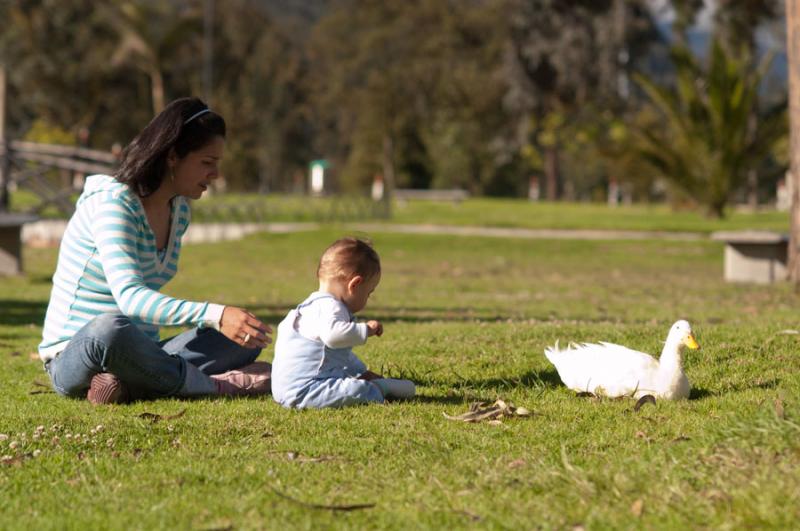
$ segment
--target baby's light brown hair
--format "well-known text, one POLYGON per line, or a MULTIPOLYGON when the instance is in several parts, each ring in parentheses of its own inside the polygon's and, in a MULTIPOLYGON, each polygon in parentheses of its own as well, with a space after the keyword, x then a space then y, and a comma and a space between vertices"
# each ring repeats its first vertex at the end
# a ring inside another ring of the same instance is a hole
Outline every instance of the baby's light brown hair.
POLYGON ((319 280, 349 279, 358 274, 366 280, 381 272, 380 258, 369 241, 353 237, 345 237, 336 241, 326 249, 320 260, 317 272, 317 276, 319 280))

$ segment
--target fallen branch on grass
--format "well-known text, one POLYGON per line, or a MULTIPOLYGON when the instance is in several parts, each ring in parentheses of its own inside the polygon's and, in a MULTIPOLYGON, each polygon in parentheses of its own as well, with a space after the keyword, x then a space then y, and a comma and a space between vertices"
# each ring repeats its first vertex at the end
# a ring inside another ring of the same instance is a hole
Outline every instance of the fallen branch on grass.
POLYGON ((143 419, 148 420, 154 423, 164 420, 170 420, 182 417, 186 413, 186 409, 184 409, 179 412, 175 414, 171 415, 163 415, 146 412, 137 415, 138 417, 143 419))
POLYGON ((466 413, 460 415, 452 416, 442 412, 446 419, 474 423, 486 420, 500 423, 502 418, 521 417, 526 417, 531 415, 530 411, 523 407, 516 408, 514 405, 499 399, 493 403, 485 402, 473 402, 470 406, 470 410, 466 413))
POLYGON ((375 506, 375 503, 340 505, 332 505, 318 504, 305 502, 289 496, 273 488, 270 489, 278 496, 295 503, 308 508, 315 509, 337 511, 351 511, 371 508, 375 506))
POLYGON ((657 401, 653 395, 648 394, 641 397, 636 403, 633 408, 634 412, 638 412, 641 407, 647 403, 651 403, 655 405, 657 401))
POLYGON ((40 382, 35 380, 31 383, 35 387, 39 387, 44 388, 39 390, 33 390, 29 391, 29 395, 54 393, 54 392, 49 385, 40 382))

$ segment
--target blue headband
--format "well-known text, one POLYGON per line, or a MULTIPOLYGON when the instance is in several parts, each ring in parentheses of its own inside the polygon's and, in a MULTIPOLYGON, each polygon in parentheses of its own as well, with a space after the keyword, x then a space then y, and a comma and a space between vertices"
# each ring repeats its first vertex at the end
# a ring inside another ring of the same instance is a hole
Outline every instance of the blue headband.
POLYGON ((186 120, 185 120, 183 125, 186 125, 195 119, 207 113, 211 112, 209 108, 206 108, 196 113, 186 120))

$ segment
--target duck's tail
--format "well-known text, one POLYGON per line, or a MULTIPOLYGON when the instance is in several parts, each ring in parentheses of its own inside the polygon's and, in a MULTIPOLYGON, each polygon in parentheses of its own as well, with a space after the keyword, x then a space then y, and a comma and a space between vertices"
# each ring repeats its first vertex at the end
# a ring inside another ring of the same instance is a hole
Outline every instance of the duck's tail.
POLYGON ((559 347, 559 343, 557 339, 555 345, 544 348, 544 353, 548 360, 554 365, 556 365, 559 354, 560 355, 561 351, 559 347))

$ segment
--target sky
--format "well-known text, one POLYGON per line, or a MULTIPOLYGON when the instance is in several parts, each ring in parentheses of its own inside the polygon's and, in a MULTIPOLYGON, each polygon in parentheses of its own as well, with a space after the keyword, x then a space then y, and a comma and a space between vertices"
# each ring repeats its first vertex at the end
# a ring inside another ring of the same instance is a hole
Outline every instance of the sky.
MULTIPOLYGON (((765 25, 759 29, 756 34, 757 41, 762 49, 772 49, 779 53, 785 50, 785 32, 781 31, 779 25, 776 32, 776 25, 765 25)), ((717 0, 705 0, 703 9, 699 12, 694 26, 691 31, 696 34, 704 34, 711 31, 713 24, 713 20, 714 12, 716 8, 717 0)), ((671 24, 674 18, 674 10, 672 9, 670 0, 647 0, 647 1, 660 24, 668 25, 671 24)))
MULTIPOLYGON (((671 23, 674 18, 674 12, 671 7, 671 2, 668 0, 648 0, 652 10, 657 15, 660 22, 671 23)), ((705 0, 705 5, 698 15, 696 22, 697 29, 704 30, 710 29, 712 24, 712 19, 716 4, 716 0, 705 0)))

